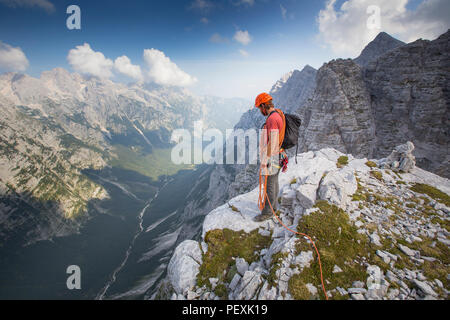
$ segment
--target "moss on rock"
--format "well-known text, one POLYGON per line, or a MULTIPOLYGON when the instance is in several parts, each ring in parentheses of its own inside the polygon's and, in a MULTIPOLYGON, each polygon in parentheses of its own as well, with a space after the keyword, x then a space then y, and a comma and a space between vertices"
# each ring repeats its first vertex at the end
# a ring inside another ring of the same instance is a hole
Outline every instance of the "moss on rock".
POLYGON ((343 156, 339 157, 336 164, 338 168, 341 168, 347 165, 348 163, 348 156, 343 156))
POLYGON ((415 192, 428 195, 429 196, 435 200, 444 204, 447 206, 450 206, 450 197, 449 195, 434 187, 429 185, 420 183, 415 183, 410 189, 415 192))
MULTIPOLYGON (((221 283, 228 282, 235 267, 235 261, 232 257, 239 257, 244 259, 250 264, 260 258, 258 253, 261 249, 269 247, 272 241, 271 236, 263 236, 256 230, 249 233, 242 231, 235 231, 228 229, 217 229, 206 232, 205 241, 208 245, 208 251, 203 256, 203 262, 199 269, 199 273, 197 277, 197 284, 199 287, 206 286, 212 288, 208 278, 219 278, 218 287, 221 283)), ((220 288, 216 288, 219 292, 224 291, 220 288)))
POLYGON ((377 164, 375 162, 371 161, 368 161, 365 163, 368 167, 373 168, 377 167, 377 164))
MULTIPOLYGON (((356 227, 351 223, 347 214, 340 208, 325 201, 317 201, 315 207, 320 209, 304 217, 299 221, 298 231, 309 235, 314 241, 318 249, 321 256, 323 274, 328 289, 333 289, 339 286, 345 288, 350 287, 353 282, 359 280, 364 282, 367 276, 363 260, 370 261, 369 255, 373 257, 376 248, 372 248, 366 236, 358 233, 356 227), (334 265, 338 265, 343 271, 338 273, 333 273, 334 265)), ((315 251, 310 244, 309 249, 313 251, 315 258, 310 267, 305 267, 300 273, 293 276, 289 282, 289 292, 297 299, 310 298, 303 287, 308 283, 314 284, 317 288, 321 288, 320 270, 315 251)), ((306 249, 302 243, 308 241, 301 238, 301 242, 297 246, 303 250, 306 249)), ((319 290, 317 298, 325 299, 322 290, 319 290)))

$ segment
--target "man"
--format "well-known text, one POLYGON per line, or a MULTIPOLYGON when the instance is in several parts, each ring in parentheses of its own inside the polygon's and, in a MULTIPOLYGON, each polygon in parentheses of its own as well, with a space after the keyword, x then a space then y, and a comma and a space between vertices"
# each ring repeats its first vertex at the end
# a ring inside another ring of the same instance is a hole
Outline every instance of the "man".
POLYGON ((255 101, 255 105, 260 111, 263 116, 268 117, 263 128, 263 135, 260 141, 261 149, 261 172, 263 182, 268 181, 264 187, 264 194, 260 204, 261 214, 255 217, 253 221, 260 222, 266 220, 272 217, 272 207, 275 212, 278 202, 279 185, 278 178, 280 167, 279 163, 281 146, 284 136, 284 116, 282 112, 275 109, 270 95, 266 93, 259 94, 255 101))

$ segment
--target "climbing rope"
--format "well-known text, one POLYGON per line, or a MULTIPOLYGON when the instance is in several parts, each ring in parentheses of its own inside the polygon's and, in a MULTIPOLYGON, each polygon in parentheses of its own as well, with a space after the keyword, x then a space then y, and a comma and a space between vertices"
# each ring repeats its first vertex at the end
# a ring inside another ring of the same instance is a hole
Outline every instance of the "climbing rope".
POLYGON ((311 237, 306 234, 295 231, 286 226, 278 216, 277 216, 267 195, 267 179, 268 175, 265 175, 264 184, 264 191, 263 196, 261 196, 262 182, 262 168, 261 166, 259 176, 259 187, 258 206, 260 210, 263 210, 265 206, 265 200, 267 200, 274 216, 282 226, 291 232, 298 235, 303 236, 309 239, 313 246, 317 254, 318 258, 320 272, 321 282, 322 287, 326 300, 328 300, 328 296, 324 284, 322 268, 320 255, 318 250, 314 242, 311 237))

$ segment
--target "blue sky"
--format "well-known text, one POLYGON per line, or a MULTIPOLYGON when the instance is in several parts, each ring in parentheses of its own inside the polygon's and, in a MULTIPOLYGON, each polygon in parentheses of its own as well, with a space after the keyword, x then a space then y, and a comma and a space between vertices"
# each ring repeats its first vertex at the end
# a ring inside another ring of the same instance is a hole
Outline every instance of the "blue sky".
MULTIPOLYGON (((374 0, 370 1, 352 0, 344 1, 248 0, 126 1, 0 0, 0 40, 5 48, 20 48, 29 63, 21 71, 37 77, 43 71, 58 67, 89 73, 89 65, 83 67, 80 55, 68 59, 69 51, 85 43, 89 44, 89 52, 100 52, 113 63, 120 56, 127 55, 132 65, 139 67, 146 81, 159 81, 157 74, 147 76, 147 69, 158 65, 164 55, 172 62, 168 71, 169 83, 176 83, 181 75, 193 92, 229 97, 237 96, 251 99, 258 92, 269 90, 276 80, 294 68, 301 69, 306 63, 318 69, 324 63, 336 57, 356 57, 362 48, 380 31, 386 31, 407 42, 420 36, 432 38, 449 28, 443 17, 448 11, 447 0, 374 0), (380 3, 383 25, 378 29, 368 32, 364 28, 367 13, 363 11, 369 3, 380 3), (81 8, 81 30, 67 30, 66 25, 66 8, 73 3, 81 8), (409 33, 405 30, 414 18, 427 28, 416 28, 409 33), (150 58, 143 58, 143 50, 155 48, 163 55, 149 54, 150 58), (323 20, 318 19, 320 10, 326 10, 323 20), (346 2, 352 8, 342 9, 341 5, 346 2), (330 13, 338 14, 338 19, 330 18, 330 13), (405 21, 398 25, 399 16, 405 21), (367 2, 366 6, 358 6, 362 2, 367 2), (424 1, 428 6, 420 6, 424 1), (236 37, 239 31, 242 37, 236 37), (359 19, 364 22, 353 22, 359 19)), ((134 81, 118 71, 108 61, 104 66, 112 70, 108 77, 117 81, 134 81)), ((0 54, 0 71, 8 71, 4 61, 0 54)))

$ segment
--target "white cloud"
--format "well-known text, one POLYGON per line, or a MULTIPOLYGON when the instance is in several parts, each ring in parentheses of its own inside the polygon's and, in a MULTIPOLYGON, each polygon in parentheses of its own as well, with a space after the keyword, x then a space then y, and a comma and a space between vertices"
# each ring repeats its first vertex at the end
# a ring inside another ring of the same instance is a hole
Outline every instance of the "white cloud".
POLYGON ((182 87, 191 85, 198 81, 196 78, 191 76, 182 70, 173 62, 161 51, 151 48, 153 49, 145 49, 143 56, 145 62, 148 67, 147 73, 146 71, 145 75, 146 79, 157 84, 164 85, 180 86, 182 87))
POLYGON ((29 65, 29 62, 21 48, 17 47, 13 47, 7 44, 0 41, 0 69, 7 71, 25 71, 29 65))
POLYGON ((48 12, 50 13, 55 11, 55 7, 54 6, 50 1, 46 0, 0 0, 0 3, 4 4, 10 7, 16 8, 17 7, 34 7, 34 6, 42 8, 48 12))
POLYGON ((253 6, 255 4, 255 0, 240 0, 232 2, 234 4, 232 5, 238 6, 242 5, 253 6))
POLYGON ((239 50, 239 51, 242 56, 244 57, 248 57, 250 54, 246 51, 242 49, 239 50))
POLYGON ((283 20, 286 20, 287 18, 287 9, 284 7, 282 6, 284 5, 280 4, 281 13, 283 20))
POLYGON ((144 79, 143 78, 142 72, 140 66, 136 65, 133 65, 130 60, 127 56, 122 56, 115 59, 114 66, 115 70, 129 77, 139 81, 144 79))
POLYGON ((189 5, 188 9, 203 12, 208 12, 215 7, 214 3, 212 1, 204 0, 195 0, 189 5))
POLYGON ((69 63, 75 71, 86 75, 90 75, 95 76, 101 78, 109 78, 113 75, 112 72, 112 68, 114 64, 112 60, 105 58, 102 52, 97 52, 93 51, 88 43, 84 43, 82 46, 78 46, 74 49, 71 49, 67 57, 69 63))
POLYGON ((420 38, 433 39, 448 30, 450 26, 450 0, 423 0, 414 11, 406 8, 410 0, 348 0, 343 3, 340 8, 335 8, 336 0, 329 0, 324 9, 320 11, 317 20, 319 27, 319 38, 337 54, 342 55, 357 56, 368 43, 374 39, 379 32, 384 31, 405 42, 410 42, 420 38), (367 21, 372 14, 367 13, 368 6, 379 6, 380 12, 380 28, 368 28, 367 21))
POLYGON ((222 37, 219 33, 215 33, 210 37, 209 41, 215 43, 227 43, 228 41, 228 39, 224 37, 222 37))
POLYGON ((204 17, 203 16, 200 20, 202 23, 206 25, 207 24, 210 22, 208 18, 204 17))
POLYGON ((249 35, 248 31, 246 31, 238 30, 235 34, 233 38, 235 40, 240 43, 244 45, 248 45, 252 40, 250 35, 249 35))

